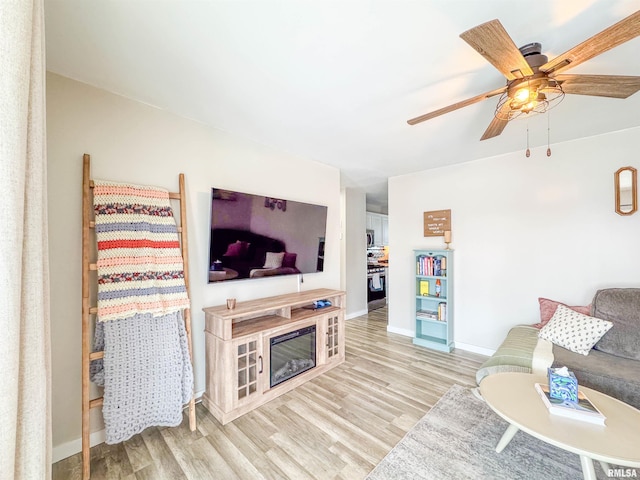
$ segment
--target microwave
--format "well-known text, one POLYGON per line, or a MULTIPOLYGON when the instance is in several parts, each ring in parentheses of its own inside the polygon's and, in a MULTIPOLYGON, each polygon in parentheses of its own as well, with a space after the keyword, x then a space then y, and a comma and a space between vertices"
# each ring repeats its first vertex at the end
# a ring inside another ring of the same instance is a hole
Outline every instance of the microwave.
POLYGON ((374 245, 374 230, 368 229, 366 230, 367 246, 368 247, 373 247, 374 245))

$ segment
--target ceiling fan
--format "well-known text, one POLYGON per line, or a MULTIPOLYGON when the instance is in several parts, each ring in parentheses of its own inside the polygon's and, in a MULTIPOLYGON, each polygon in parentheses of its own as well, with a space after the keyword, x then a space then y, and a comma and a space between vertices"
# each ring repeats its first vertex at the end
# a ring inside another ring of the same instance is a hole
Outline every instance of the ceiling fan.
POLYGON ((493 20, 477 26, 461 34, 462 38, 505 76, 507 81, 505 86, 453 104, 409 120, 408 124, 413 125, 476 103, 501 94, 494 117, 480 140, 484 140, 500 135, 510 120, 524 114, 545 112, 555 102, 559 102, 565 94, 573 94, 625 98, 640 90, 640 76, 598 75, 578 75, 561 73, 640 35, 640 11, 637 11, 559 56, 550 61, 541 52, 541 44, 533 43, 517 48, 499 20, 493 20))

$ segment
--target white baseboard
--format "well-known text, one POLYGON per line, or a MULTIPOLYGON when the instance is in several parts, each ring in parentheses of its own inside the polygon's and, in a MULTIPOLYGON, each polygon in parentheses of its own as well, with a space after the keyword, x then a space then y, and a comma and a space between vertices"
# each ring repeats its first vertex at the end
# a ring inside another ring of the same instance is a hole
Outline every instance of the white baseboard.
MULTIPOLYGON (((59 461, 81 452, 82 450, 82 441, 81 437, 76 439, 56 446, 52 447, 52 463, 55 463, 59 461)), ((90 446, 92 447, 104 442, 106 438, 106 434, 104 429, 90 434, 90 446)), ((195 393, 196 402, 200 400, 204 393, 203 391, 195 393)))
POLYGON ((463 343, 455 341, 455 348, 487 356, 490 356, 494 354, 496 350, 489 349, 482 347, 477 346, 463 343))
POLYGON ((351 313, 345 316, 345 319, 348 320, 358 317, 368 314, 368 310, 366 309, 351 313))
MULTIPOLYGON (((454 344, 455 348, 487 356, 490 356, 494 354, 495 350, 455 341, 454 344)), ((387 328, 388 332, 402 335, 410 337, 414 337, 415 333, 413 330, 399 328, 388 325, 387 328)))
POLYGON ((406 329, 394 327, 390 325, 387 326, 387 331, 391 333, 399 334, 404 336, 413 337, 414 337, 415 333, 413 330, 406 329))
MULTIPOLYGON (((76 454, 82 451, 82 439, 80 438, 52 447, 52 462, 54 463, 76 454)), ((91 447, 104 442, 106 437, 105 431, 104 429, 90 434, 90 443, 91 447)))

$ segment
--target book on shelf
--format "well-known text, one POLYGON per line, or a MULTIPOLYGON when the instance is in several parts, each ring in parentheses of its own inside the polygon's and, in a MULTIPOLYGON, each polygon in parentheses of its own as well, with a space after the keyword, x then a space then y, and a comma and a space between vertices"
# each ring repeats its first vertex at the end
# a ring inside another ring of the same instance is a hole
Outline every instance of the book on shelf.
POLYGON ((425 319, 438 320, 438 312, 436 311, 420 310, 416 312, 417 319, 418 318, 425 319))
POLYGON ((432 275, 432 266, 433 258, 426 256, 419 256, 417 262, 417 274, 419 275, 428 276, 432 275))
POLYGON ((433 271, 432 275, 435 276, 440 276, 441 274, 441 262, 440 258, 436 257, 433 261, 433 271))
POLYGON ((437 257, 421 255, 422 256, 417 257, 416 264, 416 274, 423 276, 444 276, 446 272, 446 257, 437 257))
POLYGON ((548 385, 536 383, 535 387, 550 413, 556 415, 588 422, 600 425, 605 425, 606 418, 589 399, 582 391, 578 391, 578 402, 574 402, 552 398, 550 394, 548 385))
POLYGON ((428 296, 429 294, 429 281, 427 280, 420 280, 419 287, 419 294, 422 296, 428 296))

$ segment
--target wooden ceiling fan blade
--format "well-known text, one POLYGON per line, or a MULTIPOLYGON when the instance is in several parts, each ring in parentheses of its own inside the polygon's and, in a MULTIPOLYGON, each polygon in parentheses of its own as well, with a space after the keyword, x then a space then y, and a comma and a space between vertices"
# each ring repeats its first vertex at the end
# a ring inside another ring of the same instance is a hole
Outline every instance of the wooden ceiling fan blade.
POLYGON ((573 94, 597 96, 616 98, 627 98, 640 90, 640 76, 595 75, 583 75, 561 74, 554 76, 554 80, 560 82, 562 90, 567 94, 573 94))
POLYGON ((500 135, 508 123, 507 116, 510 109, 510 102, 504 102, 488 126, 480 140, 482 141, 500 135))
POLYGON ((607 51, 640 35, 640 10, 634 13, 583 42, 561 55, 548 62, 540 67, 540 71, 550 74, 562 71, 576 66, 583 62, 607 51))
POLYGON ((504 75, 508 80, 512 80, 533 74, 533 71, 500 22, 496 19, 477 26, 461 34, 460 37, 464 40, 504 75))
POLYGON ((456 110, 479 102, 489 98, 503 93, 506 91, 506 87, 501 87, 501 88, 484 93, 476 96, 434 111, 406 121, 410 125, 414 125, 436 117, 456 110))

